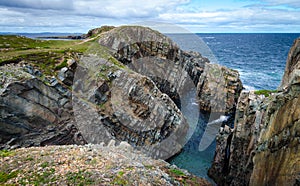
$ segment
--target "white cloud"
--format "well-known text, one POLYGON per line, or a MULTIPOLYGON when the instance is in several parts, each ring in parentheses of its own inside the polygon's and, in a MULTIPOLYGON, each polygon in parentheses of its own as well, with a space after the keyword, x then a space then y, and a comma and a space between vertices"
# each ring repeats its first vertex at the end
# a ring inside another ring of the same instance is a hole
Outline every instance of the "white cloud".
POLYGON ((300 7, 300 1, 298 0, 266 0, 266 2, 270 3, 272 5, 287 5, 295 7, 300 7))
POLYGON ((42 9, 56 9, 60 10, 65 9, 72 9, 73 5, 73 1, 71 0, 8 0, 4 0, 0 2, 0 6, 16 7, 23 8, 42 9))
POLYGON ((157 16, 158 14, 167 10, 173 10, 177 6, 188 3, 188 0, 146 0, 142 1, 130 0, 105 1, 89 0, 90 1, 78 0, 74 0, 75 11, 83 15, 89 15, 106 17, 119 18, 125 18, 129 17, 140 18, 144 18, 157 16))
MULTIPOLYGON (((250 2, 261 3, 259 4, 254 4, 257 5, 271 6, 285 6, 295 8, 300 8, 300 1, 298 0, 245 0, 250 2)), ((244 0, 239 0, 242 1, 246 1, 244 0)))
POLYGON ((117 0, 113 1, 95 0, 10 0, 8 1, 0 1, 0 31, 13 31, 17 28, 24 31, 31 31, 85 32, 89 29, 103 25, 113 25, 132 24, 137 22, 150 21, 161 21, 176 24, 190 29, 194 32, 200 32, 203 30, 214 32, 230 31, 235 32, 253 32, 262 30, 266 32, 270 31, 283 32, 299 32, 300 24, 300 11, 296 8, 300 1, 290 0, 247 0, 251 3, 246 7, 237 7, 225 10, 202 11, 201 7, 194 6, 190 8, 194 4, 190 4, 190 0, 147 0, 143 1, 129 0, 117 0), (281 4, 279 3, 295 7, 287 10, 283 7, 277 7, 281 4), (265 1, 258 6, 252 6, 259 1, 260 2, 265 1), (274 7, 270 9, 271 3, 274 7), (265 6, 266 2, 269 6, 265 6))
POLYGON ((260 27, 263 25, 270 28, 275 25, 279 25, 289 27, 293 30, 293 25, 300 27, 300 11, 291 11, 274 9, 252 8, 240 8, 242 9, 230 10, 222 10, 206 12, 193 13, 189 12, 183 13, 168 13, 160 14, 160 19, 166 21, 172 21, 176 17, 176 23, 180 24, 189 25, 200 25, 213 28, 224 27, 239 29, 260 27))

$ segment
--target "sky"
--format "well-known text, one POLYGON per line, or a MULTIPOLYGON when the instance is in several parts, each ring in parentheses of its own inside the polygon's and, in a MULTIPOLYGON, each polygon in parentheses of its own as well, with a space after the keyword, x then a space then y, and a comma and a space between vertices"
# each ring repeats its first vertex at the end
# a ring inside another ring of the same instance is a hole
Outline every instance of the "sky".
MULTIPOLYGON (((111 25, 115 26, 139 24, 145 22, 156 22, 176 25, 190 32, 197 33, 284 33, 300 33, 300 0, 0 0, 0 32, 49 32, 86 33, 89 29, 105 25, 111 25)), ((179 31, 169 30, 165 32, 177 32, 179 31)))

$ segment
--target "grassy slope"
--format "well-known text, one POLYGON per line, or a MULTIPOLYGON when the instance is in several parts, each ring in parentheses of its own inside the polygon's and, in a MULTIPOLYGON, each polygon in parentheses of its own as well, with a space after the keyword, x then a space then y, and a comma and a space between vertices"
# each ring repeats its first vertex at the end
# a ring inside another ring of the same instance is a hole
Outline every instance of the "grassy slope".
POLYGON ((66 61, 66 59, 73 57, 74 53, 82 53, 87 50, 91 43, 95 42, 95 39, 85 41, 79 40, 38 40, 26 38, 27 37, 8 35, 0 36, 0 64, 17 63, 21 61, 27 62, 39 67, 43 70, 45 74, 50 75, 58 69, 57 67, 63 67, 62 63, 66 61))

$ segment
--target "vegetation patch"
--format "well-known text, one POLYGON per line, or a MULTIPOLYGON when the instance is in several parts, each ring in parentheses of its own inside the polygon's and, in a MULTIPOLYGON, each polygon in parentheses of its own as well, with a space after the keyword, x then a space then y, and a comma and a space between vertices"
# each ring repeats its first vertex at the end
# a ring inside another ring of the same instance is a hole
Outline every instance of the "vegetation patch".
POLYGON ((59 70, 63 68, 68 66, 67 61, 67 59, 64 60, 64 61, 55 67, 55 70, 59 70))
POLYGON ((127 181, 124 177, 123 179, 124 171, 119 171, 117 175, 115 177, 112 182, 112 184, 121 185, 128 185, 129 184, 128 181, 128 179, 127 181))
POLYGON ((41 165, 42 168, 45 168, 49 166, 49 163, 47 162, 43 162, 41 165))
MULTIPOLYGON (((31 62, 33 56, 37 56, 37 60, 41 63, 47 62, 44 58, 38 58, 39 54, 54 53, 59 53, 61 58, 62 54, 75 52, 76 53, 81 53, 85 52, 94 41, 86 41, 84 42, 80 40, 44 40, 32 39, 21 36, 9 35, 10 36, 4 35, 6 36, 0 36, 0 51, 0 64, 15 63, 22 61, 27 61, 31 62)), ((50 55, 45 55, 48 56, 50 55)))
POLYGON ((15 153, 11 151, 5 150, 1 150, 0 153, 0 157, 3 157, 1 158, 6 157, 13 156, 15 153))
POLYGON ((4 183, 13 178, 18 177, 16 176, 20 173, 17 171, 15 171, 8 173, 1 171, 0 172, 0 183, 4 183))
POLYGON ((51 169, 43 171, 44 172, 32 172, 31 175, 29 175, 25 177, 21 178, 20 183, 22 185, 38 185, 49 184, 54 182, 60 178, 54 175, 56 169, 52 168, 51 169))
POLYGON ((197 177, 193 175, 187 175, 182 171, 180 169, 172 168, 171 169, 166 167, 164 167, 165 172, 169 174, 172 179, 175 180, 181 184, 179 185, 209 185, 207 181, 202 178, 197 177))
POLYGON ((90 185, 94 183, 93 179, 91 177, 92 173, 88 172, 80 171, 76 172, 68 172, 66 176, 67 178, 68 184, 75 185, 82 185, 82 186, 86 185, 90 185))
POLYGON ((170 169, 170 172, 173 173, 178 176, 185 176, 185 175, 181 170, 177 169, 170 169))
POLYGON ((255 93, 253 94, 260 95, 265 95, 263 96, 268 97, 273 93, 277 93, 277 90, 258 90, 253 92, 255 93))

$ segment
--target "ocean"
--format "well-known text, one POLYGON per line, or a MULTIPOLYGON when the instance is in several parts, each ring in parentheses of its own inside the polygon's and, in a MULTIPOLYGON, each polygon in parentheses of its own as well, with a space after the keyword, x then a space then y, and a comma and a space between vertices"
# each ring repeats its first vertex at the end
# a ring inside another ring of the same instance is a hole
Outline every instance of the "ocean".
POLYGON ((203 51, 203 44, 207 45, 211 52, 211 54, 206 56, 214 62, 239 71, 241 79, 245 88, 249 90, 253 90, 268 89, 273 90, 277 88, 281 81, 283 74, 289 49, 292 45, 294 40, 300 36, 300 33, 264 33, 254 34, 256 33, 243 34, 236 33, 230 34, 202 34, 167 34, 172 39, 182 48, 186 50, 203 51))

